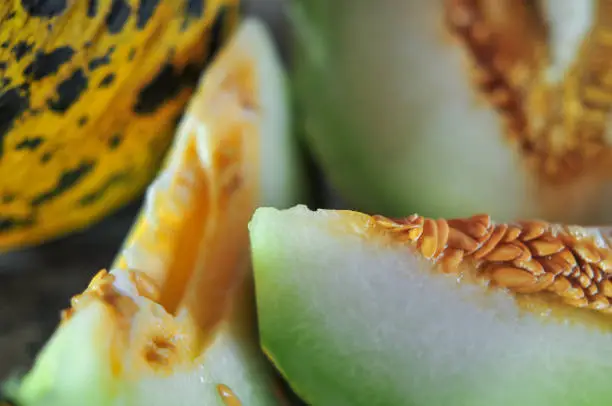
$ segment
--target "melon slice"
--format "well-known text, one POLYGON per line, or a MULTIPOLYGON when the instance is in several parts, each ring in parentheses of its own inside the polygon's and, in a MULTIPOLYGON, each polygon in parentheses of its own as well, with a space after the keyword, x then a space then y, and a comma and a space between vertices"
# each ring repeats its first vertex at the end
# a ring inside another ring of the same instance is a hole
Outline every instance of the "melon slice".
POLYGON ((263 348, 297 393, 311 405, 357 406, 361 405, 462 406, 604 406, 612 403, 612 255, 611 240, 604 230, 555 225, 536 221, 496 224, 486 215, 454 220, 433 220, 415 215, 397 220, 347 211, 310 211, 302 205, 288 210, 258 209, 250 225, 260 331, 263 348))
POLYGON ((247 18, 204 75, 180 125, 164 168, 149 188, 145 205, 110 272, 101 271, 82 294, 74 298, 59 327, 38 358, 32 370, 22 380, 6 385, 11 401, 23 406, 120 405, 185 405, 280 405, 273 376, 257 344, 247 226, 257 203, 262 202, 280 207, 295 204, 299 197, 300 174, 289 138, 289 116, 284 74, 267 28, 257 20, 247 18))
POLYGON ((297 108, 303 117, 305 138, 331 183, 353 209, 399 216, 412 212, 435 217, 464 217, 484 210, 500 221, 511 221, 517 218, 540 218, 550 221, 591 225, 612 224, 612 121, 608 118, 612 105, 605 79, 612 71, 610 59, 612 43, 601 39, 611 34, 612 3, 595 0, 428 0, 380 1, 326 0, 289 0, 294 42, 293 77, 297 108))

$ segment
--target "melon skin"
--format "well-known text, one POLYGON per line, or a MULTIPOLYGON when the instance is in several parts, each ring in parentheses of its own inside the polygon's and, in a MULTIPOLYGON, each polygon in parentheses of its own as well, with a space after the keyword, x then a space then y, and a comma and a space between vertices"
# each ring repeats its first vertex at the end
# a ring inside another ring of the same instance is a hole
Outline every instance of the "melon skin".
POLYGON ((90 3, 78 1, 41 2, 0 1, 0 14, 12 16, 0 34, 0 42, 9 51, 4 56, 0 96, 4 105, 0 144, 0 253, 39 245, 90 227, 140 196, 154 177, 171 143, 179 119, 197 85, 198 75, 235 29, 240 11, 236 1, 193 2, 201 6, 190 10, 177 0, 118 2, 111 0, 103 0, 90 3))
POLYGON ((407 246, 395 244, 373 232, 373 223, 368 216, 353 212, 319 210, 315 213, 301 206, 284 211, 268 208, 258 209, 250 225, 261 340, 263 348, 297 393, 312 405, 372 405, 541 406, 608 405, 612 396, 608 376, 612 371, 612 333, 608 325, 597 328, 578 319, 554 319, 545 315, 522 311, 506 291, 486 291, 479 285, 460 282, 456 276, 431 273, 431 266, 407 246))

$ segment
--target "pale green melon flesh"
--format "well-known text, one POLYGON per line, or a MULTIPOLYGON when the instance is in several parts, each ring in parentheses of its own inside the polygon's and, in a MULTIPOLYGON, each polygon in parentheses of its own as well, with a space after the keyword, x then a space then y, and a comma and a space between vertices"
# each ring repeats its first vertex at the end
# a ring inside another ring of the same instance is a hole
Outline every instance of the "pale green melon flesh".
POLYGON ((456 276, 431 273, 431 266, 408 247, 369 234, 363 221, 352 220, 342 212, 326 211, 311 212, 302 206, 283 211, 263 207, 257 211, 250 225, 261 338, 263 347, 296 392, 310 404, 342 406, 405 405, 423 406, 440 405, 465 406, 603 406, 612 403, 612 332, 579 322, 573 323, 521 311, 510 294, 500 290, 486 293, 481 285, 458 281, 456 276))
MULTIPOLYGON (((20 406, 197 406, 225 406, 216 385, 226 385, 244 406, 270 406, 280 404, 271 368, 261 353, 255 331, 253 305, 247 300, 251 286, 247 277, 243 290, 235 294, 232 310, 214 332, 214 339, 193 362, 183 363, 172 369, 170 373, 138 370, 125 359, 120 360, 123 369, 120 375, 112 371, 113 334, 117 332, 114 308, 99 300, 80 307, 71 318, 60 326, 38 356, 34 367, 22 378, 8 383, 4 388, 8 396, 20 406)), ((257 99, 262 129, 260 202, 278 207, 290 206, 301 200, 304 193, 301 170, 296 148, 291 139, 291 117, 284 72, 267 28, 258 20, 249 17, 242 24, 234 40, 254 55, 261 93, 257 99)), ((130 324, 130 331, 136 331, 141 319, 143 325, 152 325, 151 320, 159 320, 159 326, 165 326, 164 321, 179 320, 183 316, 168 314, 162 306, 138 294, 125 276, 126 271, 117 269, 111 272, 118 277, 115 288, 135 301, 139 309, 130 324)), ((133 256, 126 244, 121 251, 128 258, 129 266, 146 271, 149 265, 156 267, 161 262, 153 255, 149 257, 141 252, 133 256)), ((175 202, 191 199, 190 190, 186 188, 183 196, 174 196, 175 202)), ((154 207, 156 196, 148 196, 144 211, 154 207)), ((127 348, 127 354, 132 354, 141 348, 127 348)), ((215 269, 199 269, 195 272, 215 272, 215 269)), ((163 173, 157 178, 160 182, 169 174, 163 173)), ((167 213, 174 211, 177 207, 165 207, 167 213)), ((215 306, 202 298, 202 305, 215 306)), ((243 113, 251 116, 252 110, 243 113)))

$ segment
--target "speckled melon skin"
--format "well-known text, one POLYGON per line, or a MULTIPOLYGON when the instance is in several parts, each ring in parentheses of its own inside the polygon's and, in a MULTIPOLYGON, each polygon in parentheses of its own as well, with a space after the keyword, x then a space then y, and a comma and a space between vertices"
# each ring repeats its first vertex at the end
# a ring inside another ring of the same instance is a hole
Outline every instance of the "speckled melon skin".
POLYGON ((0 6, 0 171, 0 251, 41 243, 92 224, 140 194, 155 174, 171 141, 176 124, 196 84, 202 70, 235 27, 239 3, 233 0, 89 1, 24 1, 4 1, 0 6))

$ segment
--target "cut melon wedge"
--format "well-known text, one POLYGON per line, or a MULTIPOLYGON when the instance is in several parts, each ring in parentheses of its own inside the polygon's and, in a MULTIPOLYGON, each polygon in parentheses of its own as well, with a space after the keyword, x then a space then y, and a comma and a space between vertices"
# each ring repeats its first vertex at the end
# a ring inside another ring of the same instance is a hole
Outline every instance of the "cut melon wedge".
POLYGON ((495 225, 486 215, 456 220, 434 220, 416 216, 395 220, 348 211, 310 211, 302 205, 288 210, 258 209, 250 225, 260 331, 263 348, 297 393, 312 405, 356 406, 393 405, 430 406, 604 406, 612 403, 612 250, 609 236, 604 230, 554 225, 534 221, 495 225))
POLYGON ((74 298, 59 327, 38 358, 32 370, 18 382, 8 385, 9 396, 16 404, 24 406, 194 405, 274 405, 280 402, 272 372, 257 346, 250 268, 247 224, 259 201, 280 207, 295 204, 299 199, 300 171, 294 167, 298 162, 289 138, 289 116, 284 74, 267 28, 256 19, 247 19, 205 73, 180 125, 164 168, 148 190, 144 207, 110 272, 100 271, 83 294, 74 298))
POLYGON ((352 0, 288 0, 292 30, 292 73, 297 109, 303 118, 305 138, 331 185, 352 208, 398 216, 413 212, 435 217, 464 217, 484 210, 500 221, 533 218, 590 225, 612 224, 612 122, 608 113, 612 108, 612 98, 599 96, 608 93, 605 80, 612 72, 610 42, 599 39, 610 36, 611 4, 597 0, 400 0, 356 1, 352 0))

